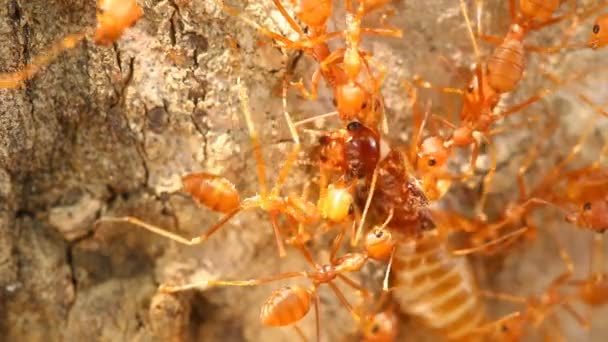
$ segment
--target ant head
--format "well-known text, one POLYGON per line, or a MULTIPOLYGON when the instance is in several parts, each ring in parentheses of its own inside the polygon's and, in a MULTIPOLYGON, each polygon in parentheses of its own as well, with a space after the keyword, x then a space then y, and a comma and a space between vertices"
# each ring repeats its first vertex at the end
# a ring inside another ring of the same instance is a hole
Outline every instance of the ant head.
POLYGON ((396 340, 398 329, 398 320, 396 314, 391 310, 369 315, 363 324, 362 333, 365 342, 373 342, 392 341, 396 340))
POLYGON ((337 108, 342 119, 354 118, 366 105, 368 99, 367 92, 358 84, 354 82, 349 82, 338 86, 337 85, 335 95, 337 108))
POLYGON ((587 44, 590 48, 595 49, 603 47, 608 43, 608 14, 603 14, 597 18, 592 27, 592 31, 588 39, 587 44))
POLYGON ((420 151, 418 155, 423 168, 427 169, 440 168, 445 165, 449 156, 449 151, 444 145, 444 140, 439 137, 433 136, 425 139, 422 143, 420 147, 420 151))
POLYGON ((107 45, 111 44, 120 38, 124 30, 134 25, 143 14, 143 9, 137 4, 135 0, 99 0, 97 8, 97 25, 94 37, 94 43, 101 45, 107 45))
POLYGON ((391 233, 388 229, 380 226, 376 226, 366 235, 364 245, 366 251, 370 258, 377 260, 385 261, 389 259, 395 245, 395 242, 391 233))
POLYGON ((296 10, 296 14, 298 18, 308 26, 312 28, 320 27, 324 27, 327 20, 332 14, 332 1, 330 0, 318 1, 320 0, 297 0, 299 1, 291 0, 292 4, 297 2, 296 10))
POLYGON ((320 198, 318 205, 322 217, 336 223, 343 222, 354 215, 354 201, 353 196, 349 187, 346 187, 342 184, 330 184, 325 195, 320 198))
POLYGON ((603 198, 601 199, 584 203, 580 210, 566 216, 566 220, 569 222, 574 223, 580 226, 591 229, 599 233, 604 233, 608 228, 608 198, 603 198))

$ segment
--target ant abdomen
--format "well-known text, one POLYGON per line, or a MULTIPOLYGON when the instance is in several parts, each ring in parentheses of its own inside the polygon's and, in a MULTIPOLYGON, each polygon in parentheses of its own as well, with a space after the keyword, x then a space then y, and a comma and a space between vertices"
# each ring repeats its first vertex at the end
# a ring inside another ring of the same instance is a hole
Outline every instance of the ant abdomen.
POLYGON ((97 25, 94 37, 94 42, 99 45, 107 45, 111 44, 120 38, 124 30, 134 25, 143 14, 143 9, 139 6, 135 0, 99 0, 97 8, 97 25))
POLYGON ((296 322, 303 318, 308 312, 310 308, 311 296, 310 292, 306 289, 300 286, 287 286, 273 292, 261 308, 260 319, 263 324, 270 326, 285 326, 296 322))
POLYGON ((182 177, 183 191, 189 194, 199 203, 215 211, 223 213, 229 213, 236 209, 240 204, 240 196, 234 185, 227 179, 216 175, 205 173, 193 173, 182 177))
POLYGON ((521 13, 527 18, 536 20, 541 21, 546 21, 552 18, 553 14, 558 8, 560 6, 561 0, 520 0, 519 5, 521 13))
POLYGON ((524 70, 524 47, 521 40, 514 38, 510 40, 508 35, 503 43, 495 49, 487 64, 488 80, 489 86, 499 93, 505 93, 514 90, 518 82, 522 79, 524 70))

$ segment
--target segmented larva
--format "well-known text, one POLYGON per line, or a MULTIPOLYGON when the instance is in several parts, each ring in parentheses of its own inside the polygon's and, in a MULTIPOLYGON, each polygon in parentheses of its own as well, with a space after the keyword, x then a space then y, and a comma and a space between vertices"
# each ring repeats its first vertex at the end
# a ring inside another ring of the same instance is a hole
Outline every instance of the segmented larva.
POLYGON ((394 298, 399 304, 402 311, 421 320, 424 324, 437 331, 449 340, 470 340, 481 335, 474 334, 474 330, 480 327, 484 320, 484 313, 483 304, 478 294, 477 286, 467 261, 464 257, 456 257, 451 255, 444 240, 440 238, 436 229, 424 232, 421 238, 400 243, 395 252, 391 273, 394 298))

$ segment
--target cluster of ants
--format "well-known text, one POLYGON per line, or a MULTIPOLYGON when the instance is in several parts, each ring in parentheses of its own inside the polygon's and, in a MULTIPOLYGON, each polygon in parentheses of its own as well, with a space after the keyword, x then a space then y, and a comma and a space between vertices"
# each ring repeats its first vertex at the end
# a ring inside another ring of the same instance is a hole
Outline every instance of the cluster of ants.
MULTIPOLYGON (((287 79, 283 88, 284 116, 294 143, 271 189, 267 184, 261 143, 251 115, 247 88, 238 80, 239 98, 257 161, 259 194, 243 199, 231 181, 221 176, 204 172, 184 175, 182 190, 200 204, 225 215, 202 235, 188 239, 133 217, 104 217, 98 221, 129 223, 189 246, 203 243, 242 210, 260 209, 269 215, 280 257, 285 255, 286 245, 299 251, 312 266, 310 271, 287 272, 249 280, 212 280, 175 286, 161 285, 160 291, 170 293, 208 286, 252 286, 301 277, 310 279, 311 287, 289 285, 273 292, 262 306, 260 321, 267 326, 294 326, 299 337, 306 338, 296 323, 306 316, 313 303, 316 319, 316 340, 320 340, 320 300, 316 290, 325 283, 352 315, 364 341, 396 341, 399 324, 397 309, 417 319, 448 340, 521 340, 528 327, 540 327, 559 306, 572 315, 583 327, 589 327, 589 319, 576 311, 571 302, 578 299, 593 308, 608 303, 608 280, 601 268, 591 270, 587 278, 575 279, 573 262, 553 234, 567 271, 554 279, 541 297, 523 297, 478 289, 466 255, 504 252, 516 242, 540 229, 527 217, 538 207, 548 206, 560 211, 564 220, 580 228, 594 232, 593 249, 594 264, 602 265, 602 234, 608 227, 608 173, 602 163, 608 151, 608 143, 596 161, 583 166, 571 166, 599 118, 608 114, 585 95, 577 94, 581 102, 592 107, 599 114, 588 123, 570 152, 529 190, 524 175, 540 151, 532 147, 518 170, 519 199, 505 206, 502 217, 490 221, 483 212, 491 181, 498 169, 492 137, 504 131, 497 122, 522 110, 582 75, 563 81, 548 73, 554 86, 506 109, 498 105, 506 95, 516 91, 526 69, 526 51, 551 53, 578 48, 600 49, 608 43, 608 15, 600 15, 590 29, 588 42, 577 44, 563 43, 560 47, 544 48, 525 44, 527 35, 564 21, 579 21, 598 14, 608 3, 583 10, 576 9, 576 1, 536 0, 509 0, 511 24, 504 38, 475 33, 465 0, 458 0, 477 60, 466 88, 439 88, 418 77, 407 84, 413 119, 412 137, 406 147, 395 147, 384 138, 388 125, 381 89, 386 69, 361 47, 362 36, 402 37, 402 31, 389 25, 383 15, 380 28, 361 27, 365 15, 384 9, 389 0, 345 0, 345 29, 328 32, 327 23, 333 12, 333 0, 290 0, 293 17, 280 0, 272 1, 298 38, 293 39, 267 29, 230 6, 216 2, 227 13, 244 21, 283 50, 299 51, 319 63, 308 89, 302 81, 291 83, 305 99, 315 100, 321 79, 333 93, 336 111, 294 123, 286 107, 287 79), (282 189, 302 150, 298 128, 306 123, 333 115, 339 117, 341 128, 323 133, 318 140, 318 201, 309 200, 309 182, 300 195, 283 196, 282 189), (454 183, 474 177, 482 145, 489 147, 490 166, 483 180, 483 190, 472 217, 437 208, 432 205, 442 199, 454 183), (459 94, 463 100, 458 120, 449 120, 419 107, 416 93, 421 87, 459 94), (375 294, 346 274, 360 271, 370 258, 387 264, 381 295, 375 294), (521 303, 525 309, 491 321, 483 310, 483 297, 521 303), (331 246, 329 264, 315 262, 309 246, 314 236, 334 230, 338 229, 331 246), (470 149, 468 169, 456 175, 447 167, 458 151, 470 149), (352 305, 335 283, 338 278, 360 296, 362 305, 352 305), (492 54, 484 61, 477 45, 478 38, 497 44, 492 54), (450 236, 462 233, 468 246, 458 249, 451 247, 450 236), (353 252, 339 255, 348 234, 353 252), (345 47, 332 50, 327 41, 343 39, 345 47), (561 6, 572 6, 571 10, 558 15, 561 6)), ((96 45, 109 45, 120 39, 125 30, 136 24, 144 12, 135 0, 99 0, 95 31, 69 35, 18 72, 0 75, 0 88, 15 88, 34 75, 66 49, 91 36, 96 45)))

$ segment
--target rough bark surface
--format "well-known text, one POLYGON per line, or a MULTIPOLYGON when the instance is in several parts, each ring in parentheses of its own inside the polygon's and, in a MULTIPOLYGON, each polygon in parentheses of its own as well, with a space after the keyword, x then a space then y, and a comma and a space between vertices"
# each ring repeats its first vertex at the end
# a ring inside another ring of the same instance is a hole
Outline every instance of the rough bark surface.
MULTIPOLYGON (((115 224, 92 225, 101 215, 131 215, 188 237, 204 232, 220 216, 173 192, 180 187, 180 175, 198 170, 220 174, 234 181, 244 197, 258 192, 255 162, 235 91, 238 76, 249 89, 252 113, 263 142, 270 185, 291 144, 282 116, 281 98, 276 94, 285 70, 281 52, 268 44, 260 46, 258 33, 245 23, 222 12, 213 1, 141 1, 146 15, 113 47, 99 47, 87 42, 66 53, 17 90, 0 90, 0 336, 9 341, 290 341, 297 337, 291 329, 263 328, 258 320, 259 308, 271 291, 285 283, 246 288, 207 289, 176 295, 159 294, 156 290, 160 283, 183 283, 210 278, 245 279, 308 267, 294 251, 284 260, 278 259, 268 218, 257 211, 241 213, 202 246, 185 247, 132 226, 115 224), (240 43, 240 55, 234 54, 227 36, 240 43)), ((397 14, 389 20, 405 31, 404 39, 368 38, 365 45, 388 70, 384 88, 391 136, 396 143, 407 141, 410 126, 408 100, 400 83, 417 73, 438 84, 461 86, 462 82, 438 58, 444 56, 462 70, 475 59, 457 1, 392 1, 397 14)), ((0 56, 2 72, 17 70, 61 37, 94 26, 95 1, 0 0, 0 56)), ((563 267, 553 244, 542 231, 536 242, 515 251, 498 267, 475 257, 485 287, 527 295, 543 288, 563 267)), ((584 68, 599 68, 578 88, 590 91, 599 104, 605 101, 605 53, 575 52, 560 56, 530 57, 530 67, 521 89, 509 101, 527 97, 548 83, 537 74, 540 59, 562 76, 584 68)), ((554 113, 562 125, 551 142, 549 161, 562 155, 579 135, 584 119, 595 113, 580 104, 570 92, 562 92, 534 107, 537 114, 554 113)), ((536 141, 538 128, 496 138, 501 171, 495 179, 489 208, 514 197, 515 175, 521 153, 536 141)), ((323 331, 327 341, 342 341, 356 327, 329 290, 321 290, 323 331)), ((292 34, 269 0, 232 2, 257 22, 279 32, 292 34)), ((578 275, 586 273, 589 233, 556 223, 559 235, 576 262, 578 275)), ((594 311, 591 331, 586 333, 566 316, 563 320, 567 336, 573 340, 603 341, 608 334, 606 309, 594 311)), ((484 1, 483 28, 492 34, 503 35, 510 20, 504 1, 484 1)), ((318 100, 311 102, 290 95, 290 109, 297 119, 334 110, 330 93, 322 88, 318 100)), ((308 80, 315 65, 310 59, 289 56, 295 63, 294 77, 308 80)), ((423 100, 432 99, 437 110, 454 109, 458 102, 432 92, 423 92, 423 100)), ((539 45, 558 44, 562 31, 553 30, 534 38, 539 45)), ((297 192, 309 169, 305 165, 294 172, 288 186, 297 192)), ((446 201, 466 203, 472 191, 460 185, 446 201)), ((596 156, 602 140, 599 128, 584 154, 591 159, 596 156)), ((403 335, 408 341, 423 338, 415 322, 409 321, 403 335)), ((512 305, 490 302, 487 310, 496 314, 510 312, 512 305)), ((310 314, 301 324, 306 336, 314 336, 314 315, 310 314)), ((303 132, 306 159, 315 135, 303 132)), ((327 260, 327 246, 319 242, 317 260, 327 260)), ((365 283, 373 283, 372 268, 363 273, 365 283)), ((377 14, 366 21, 371 27, 378 24, 377 14)), ((343 21, 333 18, 332 28, 343 27, 343 21)), ((482 43, 482 52, 487 55, 493 46, 482 43)), ((561 223, 557 213, 549 211, 545 214, 561 223)), ((581 7, 593 2, 578 1, 581 7)))

